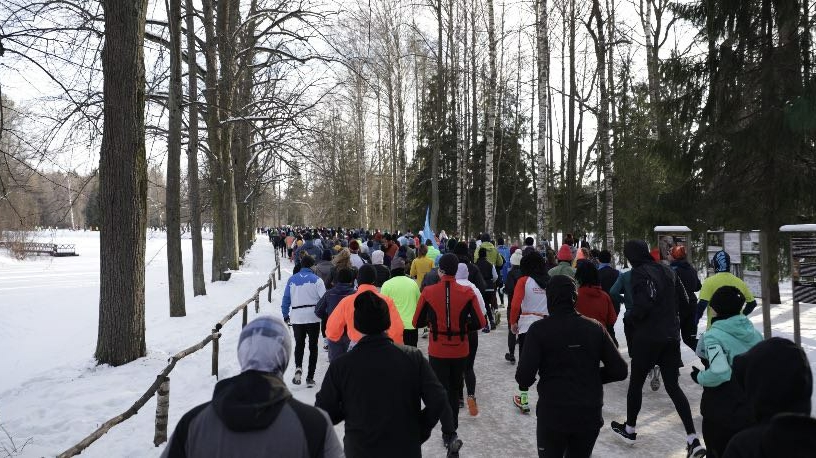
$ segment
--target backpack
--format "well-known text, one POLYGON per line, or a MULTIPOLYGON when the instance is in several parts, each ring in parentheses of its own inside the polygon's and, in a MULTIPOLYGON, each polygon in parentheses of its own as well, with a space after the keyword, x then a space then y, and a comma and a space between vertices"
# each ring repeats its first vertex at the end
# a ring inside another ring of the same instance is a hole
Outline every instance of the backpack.
POLYGON ((310 458, 321 458, 324 454, 325 438, 327 433, 328 425, 320 411, 290 397, 288 404, 292 407, 299 419, 305 434, 308 452, 310 458))

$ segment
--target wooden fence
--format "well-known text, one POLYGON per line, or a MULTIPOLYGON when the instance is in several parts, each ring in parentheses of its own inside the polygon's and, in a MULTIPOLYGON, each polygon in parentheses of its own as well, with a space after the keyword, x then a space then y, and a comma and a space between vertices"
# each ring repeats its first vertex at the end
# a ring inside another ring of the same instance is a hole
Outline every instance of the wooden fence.
POLYGON ((209 335, 200 342, 179 352, 171 357, 168 364, 157 376, 155 381, 135 403, 123 413, 112 418, 104 423, 92 433, 77 444, 57 456, 61 458, 65 458, 77 455, 105 434, 113 427, 132 417, 158 392, 155 424, 154 445, 158 446, 167 441, 169 396, 170 392, 169 376, 178 361, 212 344, 212 370, 211 375, 218 377, 219 341, 222 327, 240 312, 242 312, 242 327, 246 326, 248 319, 248 305, 254 303, 256 314, 260 312, 260 295, 264 290, 268 290, 268 302, 272 303, 272 291, 277 289, 277 281, 281 280, 280 259, 276 249, 275 257, 276 265, 272 270, 266 283, 258 288, 248 299, 236 307, 215 325, 209 335))

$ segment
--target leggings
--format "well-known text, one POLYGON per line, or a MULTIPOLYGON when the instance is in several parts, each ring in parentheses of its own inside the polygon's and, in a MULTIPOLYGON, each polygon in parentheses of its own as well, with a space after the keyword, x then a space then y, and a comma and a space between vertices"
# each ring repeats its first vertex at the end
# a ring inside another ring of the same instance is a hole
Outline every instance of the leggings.
POLYGON ((431 367, 442 385, 446 390, 450 408, 444 410, 440 418, 442 432, 446 434, 454 433, 458 428, 458 420, 459 404, 458 399, 462 389, 464 371, 467 363, 467 358, 437 358, 429 355, 429 362, 431 367))
POLYGON ((408 346, 417 347, 418 339, 418 329, 404 329, 403 334, 403 341, 404 345, 408 346))
POLYGON ((478 332, 468 332, 469 348, 469 356, 468 354, 464 375, 464 379, 468 396, 475 396, 476 375, 475 374, 474 367, 475 359, 478 348, 478 332))
MULTIPOLYGON (((519 349, 519 364, 521 364, 521 360, 523 353, 523 347, 526 334, 527 333, 520 333, 517 337, 517 341, 519 349)), ((527 391, 530 387, 526 386, 519 385, 519 390, 522 391, 527 391)))
POLYGON ((541 458, 561 458, 565 457, 574 458, 590 458, 597 438, 599 434, 599 430, 595 430, 576 432, 568 432, 549 429, 537 425, 537 436, 538 456, 541 458))
POLYGON ((633 339, 635 347, 632 352, 630 381, 627 394, 627 425, 636 427, 637 418, 642 406, 642 389, 648 374, 656 365, 660 367, 665 389, 671 399, 688 435, 695 433, 695 429, 689 403, 678 382, 679 374, 679 368, 682 363, 680 356, 680 343, 677 339, 663 342, 637 342, 633 339))
POLYGON ((295 340, 295 363, 297 368, 302 368, 305 344, 307 336, 309 341, 309 355, 307 379, 313 379, 315 373, 318 354, 318 339, 320 331, 320 323, 310 323, 306 324, 292 324, 295 340))

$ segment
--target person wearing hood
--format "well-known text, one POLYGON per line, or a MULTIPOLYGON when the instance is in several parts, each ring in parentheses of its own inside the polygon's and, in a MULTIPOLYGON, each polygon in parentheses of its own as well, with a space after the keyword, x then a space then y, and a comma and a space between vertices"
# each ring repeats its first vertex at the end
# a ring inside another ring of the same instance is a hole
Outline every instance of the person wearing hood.
POLYGON ((575 268, 573 268, 571 264, 573 259, 571 250, 569 245, 566 244, 562 245, 557 254, 557 259, 558 263, 555 267, 550 269, 548 273, 551 278, 557 275, 563 275, 574 279, 575 275, 575 268))
POLYGON ((484 244, 477 250, 478 258, 475 264, 479 271, 485 285, 485 289, 483 294, 483 298, 488 310, 489 328, 484 331, 494 330, 500 323, 501 318, 496 301, 496 285, 499 278, 496 267, 488 260, 488 251, 484 248, 484 244))
POLYGON ((242 329, 238 344, 238 360, 242 371, 239 375, 219 381, 215 387, 211 401, 191 409, 180 419, 161 456, 165 458, 199 457, 203 458, 228 456, 255 457, 281 456, 304 458, 337 458, 345 456, 328 415, 321 410, 295 400, 282 378, 290 359, 292 343, 286 324, 278 318, 264 316, 255 319, 242 329))
POLYGON ((497 288, 497 292, 500 304, 504 308, 505 284, 507 279, 507 275, 510 269, 511 265, 509 261, 511 254, 509 246, 505 245, 505 240, 502 238, 498 238, 498 245, 496 248, 499 254, 505 262, 503 262, 501 267, 499 270, 499 283, 497 288))
POLYGON ((427 273, 431 271, 434 267, 434 259, 429 258, 427 255, 428 251, 426 245, 420 245, 417 250, 417 256, 411 264, 409 272, 411 278, 414 278, 418 286, 422 285, 423 279, 427 273))
MULTIPOLYGON (((476 377, 474 368, 475 364, 475 359, 478 348, 478 329, 468 332, 469 353, 468 354, 464 377, 467 394, 467 407, 471 416, 476 416, 479 412, 475 397, 475 393, 476 377)), ((487 313, 486 304, 478 289, 468 279, 469 272, 466 264, 459 262, 455 277, 458 284, 468 287, 473 291, 479 301, 480 309, 484 315, 487 313)), ((465 401, 464 396, 460 394, 460 407, 464 407, 465 401)))
POLYGON ((391 264, 391 278, 382 285, 381 294, 392 299, 402 320, 404 326, 403 339, 405 345, 416 347, 418 342, 418 332, 412 322, 420 295, 420 291, 418 286, 415 281, 405 275, 405 261, 400 257, 396 257, 391 264))
POLYGON ((281 305, 283 317, 286 323, 292 325, 295 339, 295 355, 296 371, 292 382, 297 385, 301 384, 302 364, 306 339, 308 336, 309 346, 309 361, 306 381, 308 388, 315 385, 314 377, 317 361, 318 341, 321 325, 321 319, 316 315, 315 310, 317 304, 326 291, 323 281, 312 270, 314 259, 306 254, 301 261, 301 270, 289 278, 285 287, 281 305))
MULTIPOLYGON (((476 286, 483 295, 487 288, 486 284, 479 268, 472 262, 472 258, 470 257, 468 245, 464 242, 458 242, 454 248, 453 252, 457 257, 460 263, 463 263, 467 265, 469 271, 468 280, 476 286)), ((488 309, 488 313, 490 313, 490 309, 488 309)))
POLYGON ((322 253, 322 249, 314 243, 312 232, 308 231, 303 236, 304 243, 295 250, 293 256, 296 269, 300 267, 302 258, 304 254, 307 254, 314 259, 321 259, 322 253))
POLYGON ((390 314, 390 326, 388 330, 388 336, 396 343, 403 344, 403 325, 398 311, 392 299, 380 294, 374 284, 377 276, 375 267, 367 263, 359 269, 357 276, 358 287, 357 292, 342 299, 327 320, 326 333, 329 341, 340 342, 345 332, 350 340, 349 351, 362 338, 362 334, 354 327, 354 301, 356 297, 366 291, 373 292, 384 300, 388 306, 390 314))
POLYGON ((468 332, 481 329, 486 325, 486 321, 479 307, 478 299, 471 289, 456 283, 455 275, 458 269, 459 259, 455 254, 446 254, 441 257, 439 264, 440 282, 422 289, 413 322, 414 326, 418 328, 428 326, 430 330, 428 352, 430 364, 440 381, 447 391, 451 421, 443 421, 443 442, 449 449, 461 444, 456 433, 459 408, 458 399, 462 386, 469 348, 468 332), (445 423, 452 424, 452 428, 448 427, 445 423))
MULTIPOLYGON (((323 321, 327 323, 329 318, 342 299, 355 293, 356 289, 353 284, 355 279, 356 273, 352 268, 342 268, 337 271, 335 285, 322 296, 316 307, 315 314, 319 316, 323 321)), ((346 353, 350 342, 347 333, 344 331, 341 337, 338 341, 333 341, 327 337, 326 338, 330 362, 334 361, 339 356, 346 353)))
POLYGON ((622 423, 612 421, 611 429, 627 443, 634 444, 637 436, 636 431, 637 418, 642 406, 642 389, 648 375, 658 367, 663 376, 666 391, 672 401, 685 429, 687 442, 687 457, 694 458, 705 456, 705 450, 698 439, 688 400, 678 384, 679 369, 682 365, 680 353, 680 330, 678 316, 678 308, 689 305, 684 287, 672 269, 654 260, 649 253, 648 245, 642 240, 629 240, 624 247, 624 254, 632 266, 631 286, 633 297, 633 303, 630 315, 632 322, 631 349, 631 372, 628 389, 626 421, 622 423))
POLYGON ((385 256, 384 252, 380 250, 375 250, 371 255, 371 265, 373 265, 376 270, 376 279, 374 285, 379 288, 381 288, 385 282, 389 280, 391 276, 391 273, 388 267, 384 265, 385 256))
POLYGON ((486 249, 486 259, 495 267, 497 271, 500 271, 504 264, 506 259, 501 254, 496 247, 491 241, 490 234, 486 233, 483 233, 480 238, 481 238, 481 243, 479 246, 480 249, 486 249))
MULTIPOLYGON (((546 290, 550 278, 545 269, 545 263, 543 257, 535 251, 522 257, 520 266, 523 275, 515 285, 509 319, 510 328, 518 337, 519 354, 522 355, 526 334, 532 324, 548 316, 548 306, 546 290)), ((514 404, 524 413, 529 413, 528 390, 530 385, 519 384, 519 393, 513 397, 514 404)))
POLYGON ((602 425, 603 384, 623 380, 627 377, 627 366, 602 324, 577 312, 575 307, 577 296, 574 282, 566 276, 556 276, 549 280, 546 292, 549 318, 534 322, 529 328, 516 372, 516 381, 523 386, 531 386, 539 374, 538 388, 539 400, 536 410, 537 422, 537 440, 539 456, 560 458, 564 456, 589 458, 602 425))
POLYGON ((359 270, 363 265, 368 264, 363 258, 360 253, 360 243, 356 240, 352 240, 349 242, 349 246, 351 263, 355 268, 359 270))
POLYGON ((688 307, 685 307, 679 310, 679 315, 682 341, 691 349, 696 350, 697 346, 697 327, 698 321, 696 317, 697 311, 697 299, 696 292, 700 291, 701 285, 697 271, 687 260, 686 247, 682 245, 676 245, 670 249, 668 259, 670 266, 675 272, 685 288, 689 301, 688 307))
POLYGON ((788 339, 774 337, 759 343, 748 351, 734 358, 731 381, 743 390, 748 405, 751 425, 731 438, 724 453, 723 458, 810 458, 816 456, 816 419, 811 417, 811 400, 813 388, 813 374, 806 354, 801 347, 788 339))
POLYGON ((407 346, 395 345, 385 332, 391 327, 391 315, 388 304, 375 292, 365 291, 354 298, 354 327, 363 335, 354 349, 331 364, 316 397, 315 405, 327 412, 335 425, 345 421, 344 448, 347 457, 421 457, 421 444, 429 438, 434 427, 448 407, 445 391, 420 350, 407 346))
POLYGON ((711 261, 715 274, 705 279, 700 290, 699 300, 697 306, 696 317, 697 323, 705 312, 707 316, 707 324, 706 329, 710 328, 713 315, 712 311, 709 306, 709 302, 715 291, 724 286, 733 286, 739 289, 745 298, 747 302, 742 311, 743 315, 748 315, 753 311, 757 304, 753 294, 747 286, 744 281, 732 274, 730 271, 731 266, 730 257, 726 251, 722 250, 714 254, 711 261))
POLYGON ((705 369, 692 368, 691 379, 704 387, 701 402, 702 430, 707 449, 708 456, 718 458, 722 456, 731 437, 749 424, 743 393, 731 380, 733 362, 735 357, 749 350, 764 339, 748 318, 740 313, 745 302, 744 297, 738 289, 730 286, 726 286, 717 290, 712 297, 711 306, 715 314, 711 328, 705 332, 699 342, 696 352, 703 362, 705 369))
MULTIPOLYGON (((515 287, 519 279, 523 276, 520 265, 522 257, 522 249, 517 249, 510 255, 509 262, 511 266, 505 282, 505 289, 508 295, 508 308, 507 312, 508 320, 512 313, 512 305, 515 287)), ((513 331, 511 326, 508 326, 508 351, 505 355, 505 360, 513 364, 516 362, 515 351, 517 340, 517 336, 513 331)))

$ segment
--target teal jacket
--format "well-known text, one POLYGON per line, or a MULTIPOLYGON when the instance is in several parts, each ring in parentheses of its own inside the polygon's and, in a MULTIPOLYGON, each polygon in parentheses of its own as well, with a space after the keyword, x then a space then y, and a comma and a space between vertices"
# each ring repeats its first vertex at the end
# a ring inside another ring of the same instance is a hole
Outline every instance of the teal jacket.
POLYGON ((739 314, 728 318, 714 321, 710 329, 704 333, 698 344, 696 352, 699 357, 707 359, 709 363, 708 369, 700 372, 697 377, 698 383, 705 387, 716 387, 730 380, 732 373, 732 366, 734 357, 747 351, 764 339, 746 316, 739 314))
POLYGON ((627 317, 633 305, 633 295, 631 283, 631 279, 632 271, 630 270, 620 274, 610 290, 609 294, 614 303, 620 311, 621 300, 625 304, 626 310, 623 317, 627 317))

